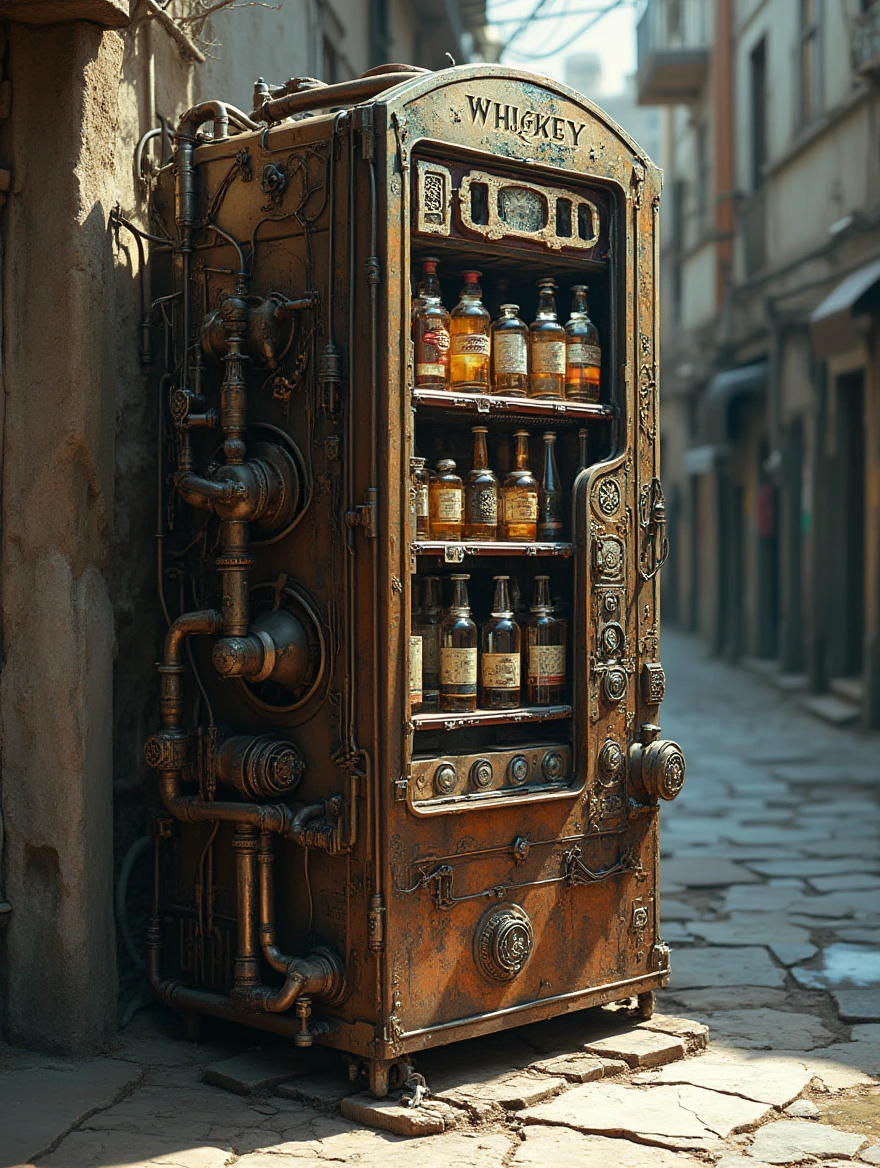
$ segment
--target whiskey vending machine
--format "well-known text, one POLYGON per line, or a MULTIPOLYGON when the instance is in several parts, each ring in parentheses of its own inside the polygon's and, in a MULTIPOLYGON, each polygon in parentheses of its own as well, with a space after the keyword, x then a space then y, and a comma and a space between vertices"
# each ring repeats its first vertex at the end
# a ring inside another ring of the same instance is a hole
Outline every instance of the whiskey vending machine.
POLYGON ((418 1050, 632 996, 646 1015, 670 972, 658 922, 658 804, 680 791, 685 763, 678 745, 660 738, 659 571, 667 552, 658 460, 657 170, 632 140, 586 99, 551 80, 482 64, 431 73, 395 65, 338 86, 298 78, 276 88, 258 81, 250 116, 219 100, 184 115, 153 199, 154 317, 164 329, 165 370, 160 382, 158 581, 165 620, 158 729, 145 744, 166 811, 155 818, 155 898, 148 937, 150 978, 157 996, 191 1020, 210 1014, 344 1051, 380 1096, 418 1050))

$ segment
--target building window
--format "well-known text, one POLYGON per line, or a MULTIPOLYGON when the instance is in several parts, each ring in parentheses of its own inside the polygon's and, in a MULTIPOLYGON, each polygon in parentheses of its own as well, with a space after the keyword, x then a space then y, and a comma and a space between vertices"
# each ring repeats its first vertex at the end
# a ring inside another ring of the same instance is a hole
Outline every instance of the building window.
POLYGON ((328 84, 334 84, 340 80, 339 73, 339 58, 336 46, 325 32, 323 38, 323 80, 328 84))
POLYGON ((763 171, 767 158, 767 100, 766 37, 757 44, 750 54, 751 171, 751 188, 756 191, 762 187, 764 179, 763 171))
POLYGON ((800 0, 800 123, 805 126, 818 115, 821 109, 820 28, 820 10, 821 0, 800 0))

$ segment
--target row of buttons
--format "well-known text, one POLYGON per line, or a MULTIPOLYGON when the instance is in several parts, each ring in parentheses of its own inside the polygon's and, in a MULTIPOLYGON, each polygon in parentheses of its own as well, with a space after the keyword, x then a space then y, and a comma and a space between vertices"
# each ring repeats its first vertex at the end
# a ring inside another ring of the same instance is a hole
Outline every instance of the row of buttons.
MULTIPOLYGON (((491 761, 486 758, 479 758, 470 766, 469 780, 472 787, 477 790, 486 790, 492 785, 495 775, 495 771, 491 761)), ((543 779, 549 782, 559 781, 563 776, 565 771, 565 760, 558 751, 548 750, 541 760, 540 768, 543 779)), ((507 781, 513 786, 520 786, 528 780, 530 771, 529 762, 525 755, 519 754, 509 760, 505 772, 507 781)), ((434 772, 434 784, 438 794, 448 794, 455 790, 457 783, 457 774, 454 766, 449 763, 442 763, 434 772)))

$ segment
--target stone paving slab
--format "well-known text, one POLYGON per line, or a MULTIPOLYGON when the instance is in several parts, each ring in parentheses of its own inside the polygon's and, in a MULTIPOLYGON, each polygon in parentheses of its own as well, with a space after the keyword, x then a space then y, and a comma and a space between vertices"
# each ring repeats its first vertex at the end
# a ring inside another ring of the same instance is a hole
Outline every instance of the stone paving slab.
POLYGON ((642 1090, 604 1081, 572 1089, 547 1102, 519 1113, 518 1117, 526 1123, 560 1124, 580 1131, 626 1138, 639 1142, 680 1150, 713 1150, 732 1133, 754 1126, 769 1114, 767 1106, 761 1103, 693 1086, 658 1086, 642 1090))
POLYGON ((2 1103, 2 1120, 0 1124, 0 1168, 9 1168, 26 1162, 46 1150, 67 1130, 82 1122, 93 1112, 110 1106, 120 1094, 134 1086, 142 1077, 142 1068, 130 1062, 113 1059, 102 1059, 85 1062, 59 1059, 52 1060, 49 1066, 32 1066, 7 1072, 0 1076, 0 1099, 2 1103))
POLYGON ((310 1065, 293 1046, 288 1050, 255 1050, 206 1066, 202 1074, 205 1082, 237 1094, 245 1096, 268 1090, 288 1080, 302 1077, 310 1071, 310 1065))
POLYGON ((706 859, 676 858, 665 861, 661 868, 662 874, 672 882, 691 888, 701 888, 722 887, 738 884, 749 884, 759 882, 761 877, 731 861, 707 857, 706 859))
POLYGON ((689 1019, 655 1012, 652 1018, 639 1023, 639 1029, 656 1031, 682 1039, 689 1054, 693 1054, 705 1049, 708 1045, 709 1035, 709 1028, 703 1023, 689 1019))
POLYGON ((661 1032, 653 1032, 645 1030, 635 1030, 627 1034, 602 1039, 586 1045, 586 1051, 601 1056, 623 1059, 631 1068, 660 1066, 684 1058, 686 1051, 684 1040, 661 1032))
POLYGON ((685 989, 744 985, 778 987, 784 986, 785 974, 772 960, 765 948, 756 946, 744 946, 734 949, 707 946, 702 948, 692 948, 679 950, 674 954, 670 987, 674 992, 685 989))
MULTIPOLYGON (((230 1163, 233 1152, 232 1147, 183 1141, 172 1136, 135 1134, 126 1132, 73 1131, 55 1152, 39 1160, 39 1164, 48 1168, 116 1168, 120 1166, 144 1168, 224 1168, 230 1163)), ((25 1160, 0 1162, 18 1168, 25 1164, 25 1160)), ((309 1161, 296 1160, 296 1168, 310 1168, 309 1161)), ((276 1162, 275 1168, 282 1168, 282 1164, 276 1162)))
POLYGON ((511 1137, 500 1133, 476 1133, 452 1131, 419 1139, 415 1147, 411 1138, 399 1137, 387 1132, 376 1132, 360 1129, 350 1134, 346 1144, 333 1149, 332 1157, 319 1154, 320 1150, 313 1156, 302 1150, 282 1155, 272 1152, 248 1155, 234 1161, 235 1168, 328 1168, 329 1164, 343 1164, 358 1168, 428 1168, 499 1168, 514 1145, 511 1137))
POLYGON ((860 1149, 868 1143, 867 1138, 860 1134, 843 1132, 830 1126, 799 1119, 790 1119, 770 1123, 758 1130, 749 1148, 749 1154, 770 1164, 784 1165, 797 1163, 811 1157, 826 1159, 832 1156, 851 1161, 860 1149))
MULTIPOLYGON (((578 1051, 541 1060, 531 1064, 533 1069, 544 1074, 560 1076, 568 1081, 582 1083, 594 1081, 605 1077, 606 1062, 596 1056, 578 1051)), ((626 1064, 620 1065, 626 1070, 626 1064)))
POLYGON ((813 968, 805 967, 792 972, 799 984, 811 988, 868 988, 880 993, 880 948, 846 942, 835 942, 824 949, 820 958, 812 964, 813 968))
POLYGON ((761 1050, 794 1049, 812 1050, 818 1047, 824 1047, 835 1040, 836 1035, 829 1030, 813 1015, 786 1011, 759 1008, 716 1012, 712 1017, 712 1029, 713 1041, 723 1040, 727 1045, 761 1050))
POLYGON ((379 1100, 367 1095, 354 1095, 342 1100, 340 1106, 341 1114, 346 1118, 368 1127, 379 1128, 401 1136, 420 1137, 441 1133, 447 1129, 455 1126, 457 1118, 453 1109, 441 1101, 430 1099, 417 1108, 410 1108, 397 1101, 379 1100))
POLYGON ((686 1084, 735 1095, 779 1108, 789 1104, 806 1089, 813 1077, 813 1072, 807 1064, 796 1059, 723 1048, 714 1048, 699 1058, 689 1060, 637 1076, 636 1082, 660 1084, 686 1084))
POLYGON ((563 1165, 575 1165, 579 1168, 698 1168, 703 1162, 687 1154, 632 1143, 624 1139, 612 1139, 604 1136, 584 1134, 565 1127, 530 1125, 524 1129, 522 1141, 509 1163, 514 1168, 559 1168, 563 1165))
MULTIPOLYGON (((788 995, 784 989, 747 985, 684 990, 667 989, 660 992, 660 1001, 664 1004, 664 1008, 674 1004, 688 1011, 697 1014, 705 1013, 710 1014, 722 1010, 741 1008, 775 1007, 786 1003, 788 995)), ((678 962, 679 953, 673 955, 673 962, 678 962)))
POLYGON ((295 1100, 322 1111, 338 1111, 341 1101, 352 1094, 352 1084, 341 1076, 308 1075, 300 1079, 282 1083, 276 1087, 275 1094, 280 1097, 295 1100))

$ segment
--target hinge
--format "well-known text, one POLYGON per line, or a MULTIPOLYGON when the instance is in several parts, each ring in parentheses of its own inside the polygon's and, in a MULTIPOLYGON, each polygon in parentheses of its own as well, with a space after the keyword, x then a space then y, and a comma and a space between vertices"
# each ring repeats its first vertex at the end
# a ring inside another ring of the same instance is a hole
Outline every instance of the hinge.
POLYGON ((378 951, 384 949, 385 935, 385 915, 386 911, 383 897, 379 892, 371 896, 368 917, 368 945, 371 950, 378 951))
POLYGON ((370 486, 366 492, 364 502, 353 510, 346 512, 345 518, 346 524, 350 527, 363 527, 368 538, 376 538, 378 533, 378 489, 370 486))
POLYGON ((395 801, 402 802, 406 801, 409 778, 405 775, 401 775, 392 783, 395 801))

